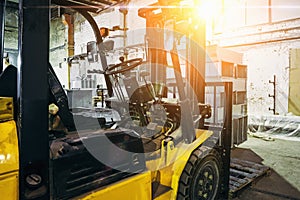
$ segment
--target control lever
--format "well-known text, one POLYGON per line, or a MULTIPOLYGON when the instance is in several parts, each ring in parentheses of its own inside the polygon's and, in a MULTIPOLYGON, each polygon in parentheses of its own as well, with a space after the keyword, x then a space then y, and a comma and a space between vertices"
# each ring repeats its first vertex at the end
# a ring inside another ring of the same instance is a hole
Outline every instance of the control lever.
POLYGON ((153 86, 151 82, 150 81, 151 88, 149 88, 149 84, 147 82, 145 77, 150 75, 150 73, 146 71, 142 71, 141 73, 140 71, 140 76, 141 76, 145 83, 145 85, 153 100, 156 101, 155 96, 155 91, 153 86))

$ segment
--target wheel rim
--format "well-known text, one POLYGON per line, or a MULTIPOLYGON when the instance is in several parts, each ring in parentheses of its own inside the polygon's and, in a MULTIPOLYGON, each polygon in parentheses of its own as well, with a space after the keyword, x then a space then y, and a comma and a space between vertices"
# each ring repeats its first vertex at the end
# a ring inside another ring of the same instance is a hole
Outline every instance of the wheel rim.
POLYGON ((193 193, 193 200, 211 200, 215 198, 219 186, 219 170, 215 162, 213 161, 207 161, 199 170, 196 176, 195 181, 195 185, 193 193))

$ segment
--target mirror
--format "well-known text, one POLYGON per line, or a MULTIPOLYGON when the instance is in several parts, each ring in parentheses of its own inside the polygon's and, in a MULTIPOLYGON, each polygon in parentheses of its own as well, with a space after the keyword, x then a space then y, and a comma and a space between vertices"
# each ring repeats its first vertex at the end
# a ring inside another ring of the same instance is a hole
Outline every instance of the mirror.
POLYGON ((97 46, 97 45, 95 41, 91 41, 87 43, 87 57, 89 62, 96 62, 98 61, 97 46))

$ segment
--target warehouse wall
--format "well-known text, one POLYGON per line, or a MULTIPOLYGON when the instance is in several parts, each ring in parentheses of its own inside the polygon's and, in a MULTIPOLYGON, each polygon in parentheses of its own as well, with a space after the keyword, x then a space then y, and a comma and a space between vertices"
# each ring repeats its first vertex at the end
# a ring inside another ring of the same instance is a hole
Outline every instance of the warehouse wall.
POLYGON ((276 105, 275 112, 281 114, 286 114, 288 111, 288 105, 289 73, 289 46, 284 43, 280 44, 273 44, 257 46, 249 49, 244 53, 244 62, 248 67, 248 78, 247 89, 249 114, 257 114, 261 115, 268 114, 273 114, 273 111, 268 108, 273 109, 273 105, 274 101, 269 95, 273 95, 274 89, 273 84, 269 83, 269 80, 273 81, 275 74, 277 83, 276 86, 276 99, 275 97, 276 105))
MULTIPOLYGON (((248 65, 248 85, 247 89, 248 101, 248 113, 254 115, 272 115, 274 111, 270 111, 269 108, 273 109, 273 99, 268 96, 269 94, 273 94, 273 86, 269 82, 269 80, 273 80, 273 76, 276 75, 276 113, 281 115, 292 114, 299 114, 289 109, 290 73, 290 49, 295 49, 300 48, 300 19, 295 17, 300 8, 295 5, 295 7, 289 6, 290 12, 287 8, 285 12, 274 9, 273 15, 274 22, 265 23, 265 18, 260 24, 257 20, 256 25, 235 27, 235 25, 230 28, 222 30, 222 33, 216 33, 212 38, 210 43, 217 44, 222 47, 231 49, 244 54, 244 64, 248 65)), ((295 104, 300 104, 300 100, 298 100, 295 104)), ((231 23, 235 24, 233 18, 231 23)), ((278 0, 273 2, 278 4, 278 0)), ((298 12, 298 17, 300 17, 300 12, 298 12)))
MULTIPOLYGON (((65 61, 64 63, 64 59, 67 56, 66 51, 67 46, 66 45, 66 28, 61 19, 55 19, 51 20, 50 27, 50 52, 49 56, 50 58, 50 62, 52 65, 62 83, 65 87, 67 84, 67 66, 65 61)), ((4 51, 9 53, 10 63, 16 66, 18 65, 17 61, 18 51, 18 12, 16 8, 7 8, 6 12, 5 23, 4 47, 4 51)))
POLYGON ((16 9, 14 8, 8 8, 6 9, 5 22, 4 43, 4 51, 9 53, 10 63, 16 66, 17 66, 18 45, 18 13, 16 9))
MULTIPOLYGON (((277 9, 273 10, 272 15, 268 16, 266 6, 268 6, 268 1, 264 1, 246 2, 244 6, 240 6, 237 13, 229 10, 237 7, 228 7, 227 13, 233 13, 226 16, 227 23, 218 23, 223 26, 219 29, 216 25, 214 31, 219 33, 212 37, 208 36, 210 44, 217 44, 222 47, 228 48, 244 54, 244 64, 248 64, 248 108, 249 114, 273 114, 269 109, 273 107, 273 100, 268 95, 273 93, 273 87, 268 80, 273 80, 273 76, 276 75, 276 113, 284 115, 288 113, 289 85, 289 50, 292 48, 299 48, 300 20, 296 18, 297 12, 294 8, 287 16, 283 10, 277 9), (246 11, 245 6, 250 6, 246 11), (260 13, 256 16, 252 13, 260 13), (269 23, 272 18, 273 22, 269 23)), ((140 6, 144 6, 152 3, 148 1, 139 2, 131 1, 131 8, 127 17, 129 30, 128 32, 127 45, 143 42, 144 38, 144 30, 138 30, 146 26, 144 19, 137 17, 137 11, 140 6)), ((75 22, 75 54, 86 53, 86 43, 93 39, 92 31, 87 23, 79 20, 75 22)), ((117 25, 123 26, 123 18, 117 9, 111 12, 108 12, 100 16, 95 16, 96 21, 102 26, 111 27, 117 25)), ((123 44, 123 38, 114 38, 117 48, 123 44)), ((112 55, 111 63, 120 55, 112 55)), ((111 35, 121 35, 123 32, 115 32, 111 35)), ((273 1, 274 4, 279 5, 281 1, 273 1)), ((284 3, 291 3, 289 0, 284 3)))
POLYGON ((68 72, 66 59, 67 57, 67 26, 63 23, 61 18, 55 18, 57 19, 52 19, 50 25, 50 38, 49 43, 50 49, 49 56, 50 62, 58 77, 63 87, 67 88, 68 86, 68 72))
MULTIPOLYGON (((95 85, 91 87, 96 87, 96 85, 105 85, 104 77, 98 74, 86 74, 87 70, 102 69, 101 62, 99 58, 97 62, 90 63, 85 59, 78 62, 74 62, 71 66, 71 70, 70 71, 71 75, 70 79, 71 83, 71 88, 86 87, 82 85, 82 81, 87 80, 92 80, 95 85)), ((78 55, 87 53, 87 43, 92 41, 96 41, 93 31, 90 25, 80 14, 76 13, 74 16, 74 30, 75 28, 74 39, 75 43, 74 48, 75 50, 73 54, 78 55)), ((99 27, 104 27, 111 28, 114 26, 120 25, 122 27, 121 21, 122 17, 119 12, 115 7, 114 9, 110 9, 106 11, 100 15, 94 15, 94 18, 99 27)), ((114 40, 115 42, 115 48, 123 44, 123 38, 118 37, 114 40)), ((121 34, 119 30, 117 34, 121 34)), ((107 62, 110 64, 111 61, 107 62)), ((108 38, 104 40, 108 40, 108 38)))
MULTIPOLYGON (((109 40, 113 40, 115 42, 114 47, 116 49, 121 48, 125 44, 126 46, 144 43, 145 27, 145 19, 138 17, 138 9, 143 6, 150 4, 152 2, 147 0, 142 1, 134 0, 128 5, 127 24, 128 29, 127 33, 127 37, 124 44, 124 31, 110 31, 110 36, 103 41, 109 40)), ((91 41, 95 41, 95 38, 92 29, 87 21, 79 14, 74 14, 75 38, 75 55, 83 54, 87 52, 87 43, 91 41)), ((95 15, 94 18, 99 27, 104 27, 111 28, 114 26, 119 26, 122 28, 124 27, 123 22, 124 17, 122 13, 119 12, 119 8, 115 7, 104 12, 99 15, 95 15)), ((101 69, 101 63, 99 59, 98 62, 93 63, 89 63, 86 61, 81 61, 77 64, 72 64, 71 71, 71 86, 78 85, 79 81, 86 78, 87 74, 84 73, 89 69, 101 69)), ((117 59, 124 54, 123 50, 118 50, 118 51, 107 52, 108 64, 113 64, 120 61, 117 59)), ((105 85, 104 81, 103 76, 94 74, 89 76, 91 79, 96 80, 96 85, 105 85)))
MULTIPOLYGON (((138 17, 138 9, 143 6, 150 4, 156 1, 150 0, 152 1, 146 0, 133 0, 128 6, 129 10, 127 16, 127 27, 129 28, 128 32, 127 45, 131 45, 144 42, 144 35, 145 31, 140 29, 145 29, 145 19, 138 17)), ((81 16, 76 14, 75 17, 75 54, 86 53, 86 46, 87 42, 95 40, 92 30, 90 26, 81 16)), ((119 11, 117 6, 116 8, 109 10, 104 13, 100 15, 94 16, 94 20, 95 19, 99 27, 106 27, 111 28, 114 26, 118 26, 123 27, 123 15, 119 11)), ((123 31, 115 31, 110 33, 112 37, 113 36, 118 36, 113 38, 115 42, 115 48, 122 47, 123 43, 123 31)))

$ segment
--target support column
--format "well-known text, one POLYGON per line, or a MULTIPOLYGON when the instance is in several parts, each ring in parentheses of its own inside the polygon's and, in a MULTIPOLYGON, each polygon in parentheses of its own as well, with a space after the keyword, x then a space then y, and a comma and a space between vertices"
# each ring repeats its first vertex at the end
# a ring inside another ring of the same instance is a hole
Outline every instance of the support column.
MULTIPOLYGON (((196 22, 191 24, 190 31, 191 29, 189 48, 191 48, 187 51, 190 53, 190 61, 192 66, 189 67, 189 73, 188 71, 189 76, 188 78, 191 85, 197 97, 198 102, 200 103, 204 103, 205 99, 205 75, 206 53, 206 29, 204 20, 196 20, 196 22)), ((203 128, 204 124, 204 119, 200 120, 199 128, 203 128)))
POLYGON ((224 83, 225 87, 225 98, 226 98, 225 102, 226 102, 224 110, 225 115, 225 119, 223 128, 221 136, 222 146, 223 147, 222 158, 224 172, 223 181, 223 189, 224 187, 223 193, 223 197, 224 199, 228 199, 229 191, 230 171, 230 166, 231 148, 232 128, 232 98, 233 86, 232 82, 226 82, 224 83))
POLYGON ((19 130, 20 152, 20 167, 19 186, 20 188, 19 199, 50 199, 49 190, 49 146, 48 123, 48 75, 47 77, 49 58, 49 0, 41 0, 37 1, 27 0, 20 0, 19 4, 19 45, 20 69, 20 78, 18 82, 19 86, 20 107, 19 130))
MULTIPOLYGON (((63 23, 67 25, 68 27, 68 44, 67 49, 68 53, 67 57, 68 57, 74 56, 74 44, 75 46, 74 37, 74 24, 73 15, 66 14, 62 15, 64 16, 63 23)), ((71 89, 71 81, 70 73, 71 63, 68 63, 68 88, 71 89)))

